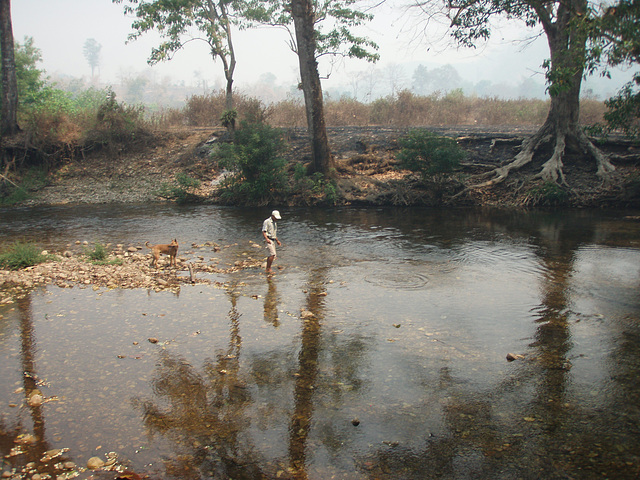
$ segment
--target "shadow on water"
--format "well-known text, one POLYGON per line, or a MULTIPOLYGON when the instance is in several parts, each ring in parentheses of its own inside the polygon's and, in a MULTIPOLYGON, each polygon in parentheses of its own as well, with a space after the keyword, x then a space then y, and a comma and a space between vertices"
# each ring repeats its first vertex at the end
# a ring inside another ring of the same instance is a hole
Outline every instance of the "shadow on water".
MULTIPOLYGON (((46 288, 0 310, 0 437, 5 470, 27 479, 25 465, 53 476, 63 474, 65 460, 83 464, 94 452, 116 451, 122 465, 155 478, 425 479, 637 478, 640 473, 640 370, 640 226, 617 215, 566 211, 561 214, 390 209, 295 210, 286 213, 279 227, 284 244, 276 263, 284 268, 274 278, 252 269, 226 275, 223 288, 199 285, 183 287, 179 294, 134 291, 46 288), (44 401, 29 401, 39 393, 44 401)), ((124 212, 122 231, 106 211, 82 234, 92 236, 106 227, 103 238, 139 241, 152 225, 158 235, 169 235, 176 226, 196 244, 212 239, 237 244, 222 262, 246 254, 242 236, 255 241, 264 212, 199 207, 187 210, 124 212)), ((79 238, 71 214, 62 218, 72 232, 65 235, 53 228, 61 245, 79 238)), ((14 236, 29 235, 29 221, 13 227, 14 236)), ((36 216, 37 235, 48 237, 36 216)), ((78 469, 83 479, 93 474, 78 469)))

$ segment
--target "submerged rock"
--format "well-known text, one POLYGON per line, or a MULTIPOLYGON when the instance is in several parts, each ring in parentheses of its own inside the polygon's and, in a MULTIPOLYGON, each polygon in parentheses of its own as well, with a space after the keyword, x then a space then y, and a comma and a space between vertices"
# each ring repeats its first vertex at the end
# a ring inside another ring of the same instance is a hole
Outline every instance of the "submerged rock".
POLYGON ((100 468, 104 467, 105 463, 103 460, 98 457, 92 457, 88 460, 87 464, 87 468, 91 470, 99 469, 100 468))
POLYGON ((506 357, 507 361, 511 362, 511 361, 523 359, 525 358, 524 355, 515 354, 511 353, 508 353, 506 357))

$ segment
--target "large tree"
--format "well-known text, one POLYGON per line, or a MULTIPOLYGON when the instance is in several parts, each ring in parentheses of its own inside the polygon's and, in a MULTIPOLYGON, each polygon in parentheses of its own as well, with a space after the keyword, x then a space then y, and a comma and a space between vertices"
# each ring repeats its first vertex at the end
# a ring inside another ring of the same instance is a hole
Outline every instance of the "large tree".
POLYGON ((161 44, 152 50, 148 63, 153 65, 161 61, 170 60, 175 53, 194 40, 202 40, 208 44, 213 60, 221 60, 226 81, 226 108, 229 112, 234 108, 233 93, 233 85, 236 60, 232 36, 232 25, 243 17, 239 14, 244 6, 243 2, 233 2, 226 0, 111 0, 115 3, 128 3, 124 8, 125 14, 135 14, 136 20, 131 24, 134 32, 129 35, 130 40, 136 39, 148 31, 156 30, 163 40, 161 44), (194 30, 200 33, 200 37, 193 37, 194 30))
POLYGON ((314 26, 314 12, 312 0, 292 0, 291 5, 292 16, 294 21, 302 89, 304 94, 307 122, 311 142, 312 164, 311 170, 327 174, 332 164, 332 158, 325 124, 322 89, 316 56, 316 34, 314 26))
MULTIPOLYGON (((474 47, 477 43, 489 38, 492 32, 492 22, 498 15, 522 21, 529 27, 541 27, 546 37, 551 57, 545 63, 550 101, 550 107, 546 121, 536 133, 524 141, 521 149, 512 162, 491 172, 493 178, 476 186, 489 186, 504 181, 511 171, 518 169, 541 157, 544 162, 538 175, 543 180, 566 184, 563 169, 563 159, 568 149, 584 152, 596 163, 598 176, 604 179, 615 169, 607 157, 590 141, 579 124, 579 98, 582 79, 585 72, 588 35, 580 23, 588 14, 587 0, 447 0, 444 5, 451 23, 453 37, 462 45, 474 47)), ((422 2, 422 6, 433 5, 422 2)))
POLYGON ((91 68, 91 75, 94 79, 95 69, 100 65, 100 54, 102 45, 98 43, 95 39, 90 38, 85 41, 83 48, 83 53, 88 63, 91 68))
POLYGON ((0 0, 0 48, 2 55, 2 64, 1 68, 2 84, 2 103, 0 129, 2 135, 11 135, 16 133, 20 130, 17 121, 18 91, 15 59, 10 0, 0 0))
POLYGON ((375 43, 367 38, 355 35, 352 30, 370 19, 371 15, 354 8, 358 0, 248 0, 245 18, 259 24, 279 26, 288 29, 291 39, 290 48, 298 55, 301 81, 300 85, 304 94, 307 123, 310 137, 312 158, 310 170, 326 174, 330 172, 332 160, 325 124, 323 104, 323 95, 318 64, 319 57, 329 57, 333 59, 346 57, 363 59, 374 62, 380 57, 375 52, 378 48, 375 43))

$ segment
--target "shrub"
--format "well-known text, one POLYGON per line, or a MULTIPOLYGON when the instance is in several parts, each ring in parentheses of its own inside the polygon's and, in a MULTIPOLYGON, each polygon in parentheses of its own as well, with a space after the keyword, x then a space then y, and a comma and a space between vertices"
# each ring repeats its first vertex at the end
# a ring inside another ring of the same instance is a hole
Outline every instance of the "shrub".
POLYGON ((569 202, 569 195, 567 191, 554 182, 547 181, 535 186, 530 189, 524 199, 523 204, 533 207, 536 206, 566 206, 569 202))
POLYGON ((108 255, 108 251, 105 245, 99 244, 101 243, 96 243, 93 249, 85 249, 85 255, 89 260, 98 261, 103 261, 107 259, 108 255))
POLYGON ((236 120, 238 113, 236 109, 231 109, 229 110, 225 110, 220 117, 220 121, 223 127, 234 130, 235 126, 236 120))
POLYGON ((307 176, 305 166, 299 162, 294 168, 294 184, 293 188, 296 194, 300 194, 307 204, 311 204, 324 203, 332 205, 336 204, 339 198, 336 181, 328 178, 320 172, 315 172, 311 175, 307 176))
POLYGON ((307 125, 304 102, 296 99, 288 99, 279 102, 273 106, 271 115, 270 116, 270 124, 277 126, 289 128, 298 127, 303 127, 307 125))
POLYGON ((271 106, 265 106, 261 100, 256 98, 242 97, 238 100, 241 115, 242 113, 241 119, 249 123, 266 123, 271 114, 272 110, 271 106))
POLYGON ((13 205, 27 200, 30 196, 30 191, 35 191, 46 185, 48 181, 47 174, 47 170, 41 166, 30 167, 23 171, 19 176, 16 184, 7 178, 0 182, 0 205, 13 205))
POLYGON ((4 186, 4 184, 0 190, 0 206, 9 206, 18 204, 23 202, 29 198, 29 192, 24 188, 20 186, 16 186, 12 185, 4 186))
POLYGON ((337 101, 327 101, 325 104, 325 116, 327 125, 336 126, 359 126, 368 125, 369 117, 368 107, 364 104, 352 98, 344 97, 337 101))
POLYGON ((625 84, 615 96, 605 101, 607 111, 603 114, 606 125, 604 131, 608 133, 618 130, 622 131, 626 136, 637 138, 640 134, 640 76, 640 72, 636 72, 632 81, 625 84))
POLYGON ((399 143, 401 150, 397 156, 403 167, 416 172, 420 172, 425 179, 434 175, 444 173, 449 173, 459 166, 460 161, 464 159, 466 155, 463 149, 451 138, 439 136, 431 132, 421 129, 414 129, 409 132, 406 137, 400 138, 399 143))
POLYGON ((56 258, 52 255, 44 255, 38 247, 34 244, 17 242, 5 252, 0 255, 0 267, 12 270, 17 270, 48 261, 56 258))
POLYGON ((179 203, 188 203, 195 200, 194 190, 200 187, 201 183, 200 181, 189 176, 183 172, 179 172, 175 177, 176 184, 172 185, 165 182, 161 184, 160 188, 154 193, 157 195, 164 198, 177 201, 179 203))
POLYGON ((96 243, 93 249, 85 249, 84 255, 93 263, 99 265, 107 265, 122 264, 122 260, 118 258, 113 259, 109 260, 109 253, 106 246, 100 243, 96 243))
POLYGON ((74 103, 69 94, 60 90, 47 87, 40 91, 37 101, 35 100, 29 105, 24 107, 20 114, 22 126, 28 133, 36 147, 45 152, 50 152, 52 146, 63 144, 72 146, 78 144, 81 136, 80 126, 74 121, 77 111, 74 103))
POLYGON ((116 100, 116 95, 113 91, 108 90, 107 95, 98 108, 95 118, 96 122, 94 127, 87 135, 89 141, 97 143, 108 144, 115 142, 129 142, 134 140, 143 134, 146 129, 144 118, 144 108, 141 106, 133 106, 120 103, 116 100))
POLYGON ((224 110, 225 100, 224 96, 221 92, 217 94, 201 95, 194 95, 188 98, 184 111, 185 123, 190 126, 208 126, 215 125, 218 121, 221 115, 224 110))
POLYGON ((225 199, 238 201, 242 203, 260 204, 276 198, 286 190, 286 175, 285 168, 286 162, 282 156, 285 146, 280 130, 261 123, 252 123, 242 122, 240 128, 236 130, 233 143, 222 145, 219 152, 220 157, 219 162, 220 166, 235 174, 222 183, 222 195, 225 199))
POLYGON ((206 126, 221 125, 227 128, 234 125, 239 119, 253 123, 264 123, 270 114, 271 108, 264 105, 261 100, 240 94, 234 95, 235 108, 227 111, 226 104, 226 93, 221 90, 215 93, 206 95, 194 95, 188 98, 181 116, 174 111, 168 121, 182 123, 192 126, 206 126))

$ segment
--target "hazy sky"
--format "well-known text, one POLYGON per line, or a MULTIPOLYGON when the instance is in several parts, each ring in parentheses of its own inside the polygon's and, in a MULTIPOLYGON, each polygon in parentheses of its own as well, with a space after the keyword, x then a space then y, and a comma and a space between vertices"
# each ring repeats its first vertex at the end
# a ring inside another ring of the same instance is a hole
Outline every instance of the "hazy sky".
MULTIPOLYGON (((146 59, 159 38, 152 33, 126 45, 126 39, 131 30, 132 18, 124 17, 122 5, 114 4, 109 0, 12 0, 13 31, 16 41, 22 42, 25 36, 33 37, 37 48, 41 50, 43 58, 42 67, 50 74, 63 74, 90 77, 91 69, 83 54, 83 46, 86 40, 92 38, 102 45, 100 69, 100 77, 103 82, 117 82, 119 78, 147 69, 146 59)), ((518 24, 511 24, 495 34, 492 43, 476 50, 444 48, 442 29, 434 25, 430 26, 428 39, 417 40, 412 20, 402 13, 400 7, 393 8, 387 4, 376 12, 376 19, 360 32, 379 43, 381 58, 375 68, 382 70, 400 66, 408 82, 417 64, 422 64, 430 68, 451 64, 464 76, 475 82, 486 79, 498 84, 502 80, 516 83, 526 77, 531 77, 540 83, 544 82, 540 66, 548 54, 545 39, 540 39, 526 48, 512 40, 527 37, 526 29, 518 24)), ((256 30, 237 32, 235 38, 237 63, 235 86, 242 91, 242 83, 252 83, 264 73, 273 73, 280 83, 295 83, 298 75, 297 59, 287 46, 288 35, 282 29, 262 28, 256 30)), ((213 62, 203 42, 191 42, 170 61, 152 67, 159 79, 167 76, 189 84, 196 84, 196 77, 206 78, 210 86, 223 78, 221 64, 213 62)), ((346 83, 355 72, 367 70, 370 65, 363 61, 349 60, 342 63, 323 84, 325 88, 346 83)), ((321 64, 323 75, 329 70, 327 64, 321 64)))

